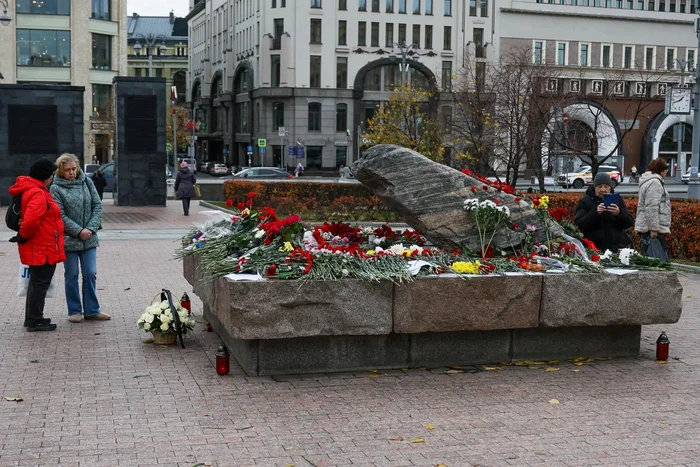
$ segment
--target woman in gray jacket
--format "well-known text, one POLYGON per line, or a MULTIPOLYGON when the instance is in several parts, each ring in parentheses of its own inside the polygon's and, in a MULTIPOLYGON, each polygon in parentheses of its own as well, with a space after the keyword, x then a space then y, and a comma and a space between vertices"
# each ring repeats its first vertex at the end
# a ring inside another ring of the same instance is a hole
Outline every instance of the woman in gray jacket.
POLYGON ((75 155, 64 153, 57 160, 58 171, 49 190, 60 208, 65 228, 65 242, 66 260, 64 264, 65 290, 70 322, 79 323, 84 319, 109 320, 111 316, 101 311, 96 292, 96 253, 99 242, 97 235, 102 219, 102 204, 98 193, 92 181, 80 169, 79 159, 75 155), (82 304, 78 280, 80 269, 82 273, 82 304))
POLYGON ((650 238, 658 237, 663 247, 667 250, 665 235, 670 234, 671 218, 671 204, 670 197, 665 188, 664 179, 668 169, 667 163, 661 158, 657 158, 648 165, 647 170, 641 177, 639 183, 639 192, 637 214, 635 225, 635 229, 641 236, 643 241, 650 238))
POLYGON ((184 215, 189 216, 190 199, 194 197, 194 186, 196 183, 196 177, 186 162, 183 161, 177 174, 174 189, 175 189, 177 198, 182 200, 184 215))

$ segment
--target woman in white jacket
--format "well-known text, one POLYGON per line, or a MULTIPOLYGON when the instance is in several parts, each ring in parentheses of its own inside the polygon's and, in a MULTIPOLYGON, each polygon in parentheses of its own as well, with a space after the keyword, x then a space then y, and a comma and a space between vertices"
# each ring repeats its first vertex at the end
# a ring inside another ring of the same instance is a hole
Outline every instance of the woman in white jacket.
POLYGON ((665 235, 670 234, 671 216, 671 204, 670 197, 665 188, 664 179, 668 169, 667 163, 662 158, 657 158, 648 165, 647 170, 640 178, 637 214, 635 225, 635 229, 641 236, 643 240, 658 237, 663 246, 667 251, 665 235))

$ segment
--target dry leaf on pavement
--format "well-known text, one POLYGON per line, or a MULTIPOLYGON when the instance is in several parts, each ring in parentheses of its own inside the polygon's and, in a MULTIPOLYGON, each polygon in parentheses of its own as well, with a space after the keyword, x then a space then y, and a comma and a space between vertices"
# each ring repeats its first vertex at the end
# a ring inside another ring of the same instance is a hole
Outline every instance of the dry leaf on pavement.
POLYGON ((460 370, 452 369, 450 370, 448 370, 444 373, 448 374, 451 374, 464 373, 464 370, 460 370))
POLYGON ((415 443, 422 443, 424 442, 424 438, 417 438, 415 439, 410 441, 410 443, 414 444, 415 443))
POLYGON ((424 427, 429 430, 434 430, 435 427, 431 424, 428 424, 424 427))
POLYGON ((388 438, 388 440, 393 441, 402 441, 405 439, 401 437, 395 437, 393 438, 388 438))
POLYGON ((4 399, 8 401, 22 402, 23 400, 23 398, 19 397, 12 397, 4 396, 4 399))
POLYGON ((545 372, 553 372, 561 370, 559 369, 561 368, 551 367, 547 367, 546 369, 545 367, 545 372))
POLYGON ((552 399, 548 401, 550 404, 560 404, 560 401, 557 399, 552 399))
POLYGON ((486 371, 502 370, 502 368, 500 367, 491 367, 493 366, 482 365, 481 368, 486 371))

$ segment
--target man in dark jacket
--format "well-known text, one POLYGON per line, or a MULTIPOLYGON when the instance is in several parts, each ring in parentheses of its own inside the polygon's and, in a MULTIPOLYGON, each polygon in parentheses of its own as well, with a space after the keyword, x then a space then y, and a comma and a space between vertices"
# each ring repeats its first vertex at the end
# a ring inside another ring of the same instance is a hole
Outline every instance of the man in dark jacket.
POLYGON ((174 189, 175 189, 177 198, 182 200, 184 215, 189 216, 190 201, 194 196, 194 186, 196 183, 196 177, 189 167, 186 161, 182 161, 180 170, 177 174, 174 189))
POLYGON ((585 238, 593 242, 600 251, 610 250, 616 253, 619 249, 630 246, 628 238, 624 230, 634 225, 634 219, 627 209, 623 200, 620 197, 620 205, 612 204, 606 207, 604 203, 604 194, 613 192, 613 184, 609 175, 605 173, 598 173, 594 180, 593 186, 589 187, 585 195, 579 202, 576 209, 575 223, 583 233, 585 238))

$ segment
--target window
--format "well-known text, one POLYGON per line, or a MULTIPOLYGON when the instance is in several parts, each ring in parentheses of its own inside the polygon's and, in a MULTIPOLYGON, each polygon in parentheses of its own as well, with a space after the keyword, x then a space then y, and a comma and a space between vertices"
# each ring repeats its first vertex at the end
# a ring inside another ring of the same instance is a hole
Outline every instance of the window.
POLYGON ((665 1, 661 0, 659 2, 659 7, 658 11, 663 12, 665 11, 665 1))
POLYGON ((469 0, 469 16, 477 16, 477 0, 469 0))
POLYGON ((452 61, 442 61, 442 91, 452 91, 452 61))
POLYGON ((544 63, 544 41, 534 41, 533 46, 533 64, 540 65, 544 63))
POLYGON ((110 106, 112 86, 108 85, 92 84, 92 105, 93 109, 92 114, 95 119, 100 120, 108 120, 110 117, 110 106))
POLYGON ((613 66, 612 61, 612 55, 613 57, 612 49, 613 45, 605 45, 605 43, 602 47, 601 56, 601 67, 609 68, 613 66))
POLYGON ((394 41, 394 24, 392 23, 387 23, 386 26, 385 36, 386 42, 386 47, 393 47, 394 41))
POLYGON ((338 30, 338 45, 347 45, 347 23, 344 19, 339 21, 338 30))
POLYGON ((272 3, 271 8, 276 8, 277 6, 277 0, 272 0, 272 3))
POLYGON ((654 0, 650 0, 648 3, 648 8, 646 8, 650 11, 655 11, 655 2, 654 0))
POLYGON ((558 42, 557 45, 557 65, 562 66, 568 65, 567 47, 567 43, 558 42))
POLYGON ((366 22, 359 22, 358 25, 358 45, 361 46, 366 46, 366 22))
POLYGON ((413 14, 420 14, 421 5, 421 1, 419 0, 413 0, 413 14))
POLYGON ((316 102, 308 103, 308 131, 321 131, 321 104, 316 102))
MULTIPOLYGON (((37 2, 36 0, 16 0, 16 13, 38 14, 53 15, 70 15, 70 0, 45 0, 41 2, 37 2)), ((97 2, 93 0, 93 8, 97 2)))
POLYGON ((473 28, 473 41, 475 45, 475 53, 477 58, 486 58, 485 50, 483 42, 484 28, 473 28))
POLYGON ((452 50, 451 47, 451 41, 452 37, 451 30, 451 26, 445 26, 444 28, 443 43, 443 49, 446 50, 452 50))
POLYGON ((483 17, 488 17, 488 0, 480 0, 480 16, 483 17))
POLYGON ((433 0, 426 0, 425 3, 425 14, 428 15, 432 15, 433 13, 433 0))
POLYGON ((274 27, 274 32, 273 41, 271 49, 274 50, 281 50, 281 38, 284 32, 284 19, 275 19, 273 29, 274 27))
POLYGON ((398 39, 398 41, 399 45, 404 45, 406 42, 406 24, 399 24, 398 39))
POLYGON ((336 88, 343 89, 347 88, 348 61, 347 57, 337 57, 336 70, 336 88))
POLYGON ((386 12, 389 13, 393 13, 394 5, 394 0, 386 0, 386 12))
POLYGON ((307 146, 306 151, 306 168, 312 168, 321 169, 322 165, 323 146, 307 146))
POLYGON ((433 43, 432 39, 433 33, 433 26, 431 25, 426 25, 425 28, 425 41, 424 48, 427 49, 432 49, 433 47, 433 43))
POLYGON ((111 36, 96 34, 92 34, 92 68, 100 70, 111 70, 111 36))
MULTIPOLYGON (((110 10, 110 4, 111 0, 92 0, 92 7, 91 16, 96 19, 108 21, 111 19, 110 10)), ((45 1, 43 2, 34 2, 38 4, 45 3, 45 1)))
POLYGON ((372 0, 372 12, 379 12, 380 4, 380 0, 372 0))
POLYGON ((452 14, 452 1, 450 0, 444 0, 444 16, 451 16, 452 14))
POLYGON ((342 11, 346 11, 347 9, 347 0, 339 0, 339 5, 338 9, 342 11))
POLYGON ((344 132, 348 129, 347 122, 347 104, 341 103, 336 105, 336 132, 344 132))
POLYGON ((638 0, 637 3, 637 10, 643 10, 644 8, 644 0, 638 0))
POLYGON ((275 129, 285 126, 284 113, 284 103, 280 102, 274 102, 272 108, 272 128, 275 129))
POLYGON ((634 46, 625 46, 624 48, 623 61, 623 67, 629 69, 633 68, 634 46))
POLYGON ((310 79, 309 88, 321 88, 321 56, 312 55, 310 58, 310 79))
POLYGON ((23 29, 16 29, 17 45, 17 65, 22 66, 45 67, 71 67, 71 36, 70 31, 36 30, 23 29))
POLYGON ((407 0, 398 0, 399 2, 399 13, 401 13, 405 14, 407 10, 407 0))
POLYGON ((418 48, 420 48, 420 42, 421 44, 420 37, 420 32, 421 26, 418 24, 414 24, 412 30, 412 44, 413 44, 418 48))
POLYGON ((271 87, 279 87, 281 78, 280 74, 281 72, 281 66, 280 55, 271 55, 271 87))
POLYGON ((589 66, 590 64, 590 57, 589 53, 590 49, 590 44, 585 44, 581 43, 579 46, 579 65, 582 66, 589 66))
POLYGON ((371 25, 371 44, 369 44, 373 47, 379 47, 379 26, 380 26, 378 22, 372 22, 371 25))
POLYGON ((134 76, 136 77, 140 77, 142 76, 142 72, 141 68, 135 68, 134 71, 134 76))
POLYGON ((336 167, 340 167, 340 165, 346 165, 347 163, 347 153, 348 147, 346 146, 336 146, 336 167))
POLYGON ((687 49, 687 59, 686 57, 687 63, 687 70, 691 70, 695 69, 695 50, 693 49, 687 49))
POLYGON ((367 11, 367 5, 366 0, 359 0, 358 3, 358 11, 367 11))
POLYGON ((322 8, 322 1, 320 0, 311 0, 311 8, 322 8))
POLYGON ((667 46, 666 51, 666 69, 669 70, 674 70, 676 67, 676 49, 674 48, 668 48, 667 46))
POLYGON ((321 44, 322 32, 321 28, 322 28, 322 19, 310 19, 310 43, 315 44, 321 44))
POLYGON ((656 69, 655 64, 655 48, 653 47, 646 47, 645 50, 645 69, 650 70, 656 69))
POLYGON ((685 0, 682 0, 679 7, 679 12, 682 13, 686 13, 686 4, 685 0))
POLYGON ((163 77, 163 69, 161 68, 157 68, 155 69, 156 73, 156 77, 160 77, 159 78, 163 77))

